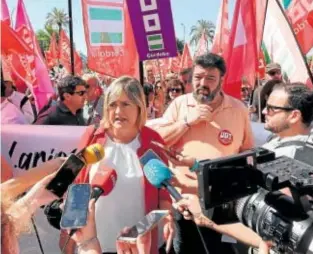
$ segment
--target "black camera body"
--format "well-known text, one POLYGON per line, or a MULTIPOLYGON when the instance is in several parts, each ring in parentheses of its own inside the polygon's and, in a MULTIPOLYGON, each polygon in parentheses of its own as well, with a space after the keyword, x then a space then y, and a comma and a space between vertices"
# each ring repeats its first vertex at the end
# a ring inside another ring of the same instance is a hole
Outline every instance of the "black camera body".
MULTIPOLYGON (((303 162, 283 156, 276 158, 274 152, 261 148, 257 148, 235 155, 212 160, 206 160, 200 161, 200 168, 198 176, 200 204, 205 215, 209 209, 220 206, 231 210, 231 214, 238 220, 259 234, 263 239, 273 241, 276 245, 274 250, 279 253, 313 253, 313 210, 310 200, 313 196, 313 166, 303 162), (279 191, 283 189, 291 194, 288 196, 279 191)), ((307 148, 305 154, 310 154, 308 161, 313 161, 313 149, 307 148)), ((231 222, 226 220, 225 223, 231 222)))

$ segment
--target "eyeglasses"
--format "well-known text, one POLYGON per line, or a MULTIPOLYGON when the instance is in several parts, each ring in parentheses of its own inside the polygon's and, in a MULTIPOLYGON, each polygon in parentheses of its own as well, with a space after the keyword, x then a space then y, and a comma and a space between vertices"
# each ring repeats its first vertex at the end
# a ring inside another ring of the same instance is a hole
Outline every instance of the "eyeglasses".
POLYGON ((275 110, 291 111, 296 109, 293 108, 291 107, 286 107, 276 106, 268 104, 266 104, 266 108, 267 112, 275 112, 275 110))
POLYGON ((73 92, 73 94, 78 94, 80 96, 84 96, 87 92, 88 91, 85 90, 81 91, 73 92))
POLYGON ((182 92, 182 89, 178 88, 173 88, 169 89, 170 92, 174 92, 178 93, 182 92))
POLYGON ((282 71, 276 70, 278 71, 271 71, 267 73, 271 76, 274 76, 275 74, 279 74, 280 76, 281 72, 282 71))

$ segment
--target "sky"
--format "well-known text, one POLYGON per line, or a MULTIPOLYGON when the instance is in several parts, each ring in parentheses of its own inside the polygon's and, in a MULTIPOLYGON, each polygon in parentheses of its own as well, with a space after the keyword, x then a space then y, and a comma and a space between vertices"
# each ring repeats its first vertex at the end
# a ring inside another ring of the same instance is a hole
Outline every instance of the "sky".
MULTIPOLYGON (((185 31, 185 37, 188 42, 190 38, 189 34, 191 27, 197 23, 199 19, 209 20, 216 24, 218 14, 221 0, 171 0, 172 10, 176 36, 180 39, 184 39, 184 29, 185 31)), ((44 27, 47 14, 55 7, 59 9, 64 9, 67 13, 68 9, 68 0, 24 0, 27 12, 33 27, 35 31, 45 28, 44 27)), ((82 51, 86 55, 86 47, 84 34, 82 17, 81 0, 72 0, 73 18, 73 30, 74 42, 78 51, 82 51)), ((11 14, 11 20, 15 21, 17 0, 6 0, 11 14)), ((229 0, 229 13, 231 19, 234 6, 235 0, 229 0)), ((136 0, 129 0, 134 1, 136 0)))

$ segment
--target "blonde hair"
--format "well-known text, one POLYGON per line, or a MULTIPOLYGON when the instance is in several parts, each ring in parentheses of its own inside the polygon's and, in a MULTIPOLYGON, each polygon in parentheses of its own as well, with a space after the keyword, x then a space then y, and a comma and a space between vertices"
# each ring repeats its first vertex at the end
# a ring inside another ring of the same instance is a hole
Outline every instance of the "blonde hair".
POLYGON ((144 93, 141 85, 137 79, 127 76, 123 76, 113 81, 106 91, 104 99, 104 108, 103 116, 104 128, 109 128, 110 127, 108 114, 109 106, 112 102, 116 101, 121 95, 124 92, 132 103, 139 107, 139 112, 138 117, 136 122, 139 130, 145 125, 147 118, 147 113, 144 93))

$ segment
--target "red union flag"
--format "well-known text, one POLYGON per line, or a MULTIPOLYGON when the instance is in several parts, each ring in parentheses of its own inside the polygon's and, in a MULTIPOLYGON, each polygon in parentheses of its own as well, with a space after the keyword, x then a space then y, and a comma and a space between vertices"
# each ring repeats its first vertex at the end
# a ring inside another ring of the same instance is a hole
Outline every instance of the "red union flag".
POLYGON ((122 75, 129 75, 139 78, 139 60, 134 38, 131 24, 125 0, 108 0, 102 1, 86 0, 82 0, 83 17, 86 45, 87 45, 88 63, 88 67, 94 71, 113 77, 118 77, 122 75))
POLYGON ((59 54, 57 45, 55 33, 53 33, 50 43, 49 50, 45 52, 46 59, 47 65, 51 68, 57 65, 58 63, 59 54))
POLYGON ((9 26, 10 24, 10 19, 9 10, 7 5, 6 0, 1 0, 1 21, 3 21, 7 23, 9 26))
POLYGON ((226 58, 225 52, 226 52, 229 39, 229 32, 230 34, 228 23, 228 0, 222 0, 216 28, 215 33, 214 39, 212 47, 211 52, 217 54, 222 55, 226 58))
POLYGON ((25 81, 33 93, 38 110, 40 110, 48 101, 51 96, 54 92, 52 87, 47 68, 42 57, 40 48, 37 41, 36 36, 33 30, 24 5, 23 0, 18 0, 16 15, 16 20, 15 29, 20 37, 29 47, 33 51, 33 55, 24 59, 23 63, 29 65, 32 73, 31 75, 36 79, 30 84, 26 79, 25 81))
POLYGON ((190 52, 187 42, 184 46, 184 47, 181 59, 181 63, 180 67, 181 71, 185 69, 190 68, 192 67, 193 63, 190 52))
POLYGON ((170 58, 170 67, 169 67, 172 72, 177 73, 178 73, 180 69, 181 55, 180 56, 179 52, 177 52, 177 57, 174 57, 170 58))
POLYGON ((208 43, 205 33, 203 32, 200 39, 198 44, 198 48, 196 52, 195 53, 194 57, 196 57, 204 54, 208 52, 208 43))
MULTIPOLYGON (((70 41, 63 28, 60 32, 59 43, 59 59, 60 63, 64 66, 68 73, 71 73, 71 52, 70 41)), ((78 53, 74 50, 74 64, 75 62, 74 69, 75 75, 81 75, 82 73, 82 61, 78 53)))
MULTIPOLYGON (((257 27, 256 14, 256 2, 263 2, 260 0, 237 0, 235 10, 229 43, 229 48, 227 52, 227 71, 223 88, 226 93, 240 99, 240 93, 241 83, 243 78, 247 79, 252 86, 255 81, 255 74, 258 67, 259 50, 258 45, 260 45, 261 38, 257 38, 260 36, 258 26, 262 26, 264 22, 263 20, 258 20, 258 25, 257 27)), ((265 14, 265 9, 261 9, 257 11, 265 14)))
POLYGON ((287 10, 287 14, 292 25, 303 54, 307 54, 313 46, 313 27, 310 23, 310 19, 313 14, 313 0, 293 0, 291 4, 287 10))

